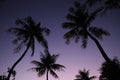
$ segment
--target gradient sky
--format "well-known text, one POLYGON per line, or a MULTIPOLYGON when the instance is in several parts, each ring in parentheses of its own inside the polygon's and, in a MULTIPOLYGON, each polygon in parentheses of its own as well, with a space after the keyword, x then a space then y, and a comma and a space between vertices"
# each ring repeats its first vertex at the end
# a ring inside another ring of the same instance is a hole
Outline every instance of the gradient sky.
MULTIPOLYGON (((68 8, 72 6, 73 6, 73 4, 74 0, 3 0, 5 1, 0 1, 0 75, 3 74, 7 75, 7 68, 12 66, 12 65, 19 57, 23 51, 19 52, 19 54, 17 54, 13 53, 13 49, 16 47, 10 42, 14 39, 14 36, 10 35, 9 34, 5 32, 8 28, 16 26, 15 25, 15 21, 18 17, 22 19, 28 16, 32 16, 33 18, 36 22, 41 22, 42 26, 48 27, 51 31, 51 35, 50 36, 46 38, 48 42, 50 50, 50 52, 55 54, 59 52, 60 56, 58 59, 57 63, 59 63, 66 66, 66 68, 64 72, 56 72, 59 76, 59 80, 71 80, 75 79, 75 75, 78 74, 78 70, 81 69, 85 68, 90 70, 90 74, 93 75, 98 76, 99 74, 99 69, 101 64, 104 60, 94 42, 93 41, 89 39, 88 47, 86 49, 82 49, 81 46, 81 41, 77 44, 73 42, 72 41, 70 45, 65 44, 65 40, 63 38, 64 33, 68 30, 63 30, 61 25, 66 19, 65 17, 68 12, 68 8)), ((111 33, 111 37, 104 37, 103 41, 100 41, 101 44, 103 48, 106 52, 109 57, 112 58, 116 55, 120 60, 120 11, 119 11, 113 10, 115 11, 109 11, 106 16, 98 18, 93 24, 107 30, 111 33)), ((35 60, 39 60, 40 51, 44 51, 40 44, 36 44, 36 49, 34 57, 30 57, 30 50, 28 53, 24 58, 17 66, 15 69, 17 71, 16 80, 46 80, 45 76, 43 76, 39 78, 36 73, 32 71, 27 71, 34 66, 30 63, 30 61, 35 60)), ((50 76, 50 80, 54 80, 56 79, 50 76)), ((83 0, 78 0, 81 1, 83 0)))

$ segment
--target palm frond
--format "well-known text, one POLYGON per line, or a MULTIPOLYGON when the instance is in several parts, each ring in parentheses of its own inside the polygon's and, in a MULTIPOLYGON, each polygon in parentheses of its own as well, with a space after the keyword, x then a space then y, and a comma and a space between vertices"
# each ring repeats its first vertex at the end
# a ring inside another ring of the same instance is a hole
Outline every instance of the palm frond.
POLYGON ((27 42, 29 35, 28 34, 29 32, 21 28, 11 28, 7 30, 9 31, 7 32, 14 34, 16 37, 13 41, 14 44, 16 44, 21 41, 25 43, 27 42))
POLYGON ((45 53, 44 55, 41 51, 40 54, 40 60, 43 61, 41 60, 46 58, 45 53))
POLYGON ((75 39, 73 38, 77 37, 78 34, 76 30, 78 29, 73 29, 68 32, 64 34, 64 39, 66 39, 66 42, 69 43, 70 39, 75 39))
POLYGON ((15 21, 16 25, 25 25, 25 23, 23 22, 24 21, 19 18, 15 21))
POLYGON ((103 35, 108 36, 110 36, 110 33, 108 31, 104 30, 101 28, 94 27, 90 27, 89 30, 94 36, 100 39, 102 39, 102 37, 103 35))
POLYGON ((47 36, 48 35, 50 34, 50 30, 48 28, 44 27, 45 28, 41 28, 41 32, 45 32, 47 36))
POLYGON ((46 70, 46 68, 42 67, 34 67, 28 70, 32 70, 37 72, 39 77, 43 76, 45 74, 46 70))
POLYGON ((58 78, 58 75, 51 69, 50 68, 50 73, 53 77, 58 78))
POLYGON ((104 0, 105 8, 108 9, 120 9, 120 0, 106 0, 105 2, 104 0))
POLYGON ((32 61, 31 62, 31 63, 37 66, 42 66, 43 64, 41 62, 34 60, 32 61))
POLYGON ((64 71, 63 67, 64 69, 65 67, 65 66, 58 64, 54 64, 50 66, 52 67, 51 68, 54 70, 59 70, 60 72, 60 70, 64 71))
POLYGON ((73 14, 75 14, 75 10, 72 6, 70 9, 69 7, 69 12, 73 14))
POLYGON ((94 78, 98 78, 95 76, 91 76, 90 79, 91 80, 96 79, 94 78))
POLYGON ((18 46, 14 48, 14 52, 17 53, 27 44, 28 40, 28 38, 24 39, 26 38, 22 38, 21 40, 21 37, 17 37, 17 38, 13 40, 14 41, 12 42, 18 46), (21 42, 20 43, 20 41, 21 41, 21 42))
POLYGON ((75 28, 76 24, 73 22, 66 22, 62 24, 62 27, 65 29, 71 29, 75 28))
POLYGON ((16 25, 21 27, 22 29, 26 30, 30 27, 29 26, 25 20, 21 19, 18 18, 15 23, 16 23, 16 25))
POLYGON ((30 42, 31 40, 30 45, 32 46, 30 46, 32 50, 31 56, 35 55, 34 54, 35 46, 35 42, 33 37, 31 37, 31 38, 30 42))
POLYGON ((12 43, 16 45, 19 43, 20 40, 21 42, 22 38, 20 37, 15 38, 12 42, 12 43))
MULTIPOLYGON (((46 71, 45 67, 44 69, 43 69, 38 72, 38 76, 40 77, 44 75, 46 71)), ((39 70, 39 69, 38 68, 38 70, 39 70)))
POLYGON ((42 36, 44 35, 35 35, 36 38, 39 43, 46 49, 48 49, 48 43, 44 37, 42 36))
POLYGON ((77 17, 76 16, 69 13, 68 13, 66 17, 69 21, 75 21, 77 17))
POLYGON ((86 48, 87 46, 88 36, 86 32, 84 31, 86 30, 82 30, 80 31, 79 32, 79 36, 81 36, 82 45, 81 46, 82 48, 86 48))
POLYGON ((54 63, 55 63, 59 56, 59 54, 53 54, 52 56, 51 54, 51 59, 53 62, 54 63))
POLYGON ((11 28, 10 28, 7 30, 8 32, 17 36, 19 36, 23 34, 24 33, 25 35, 26 31, 24 29, 20 28, 17 28, 13 27, 11 28))
POLYGON ((24 21, 24 23, 25 21, 27 25, 31 27, 35 25, 36 24, 34 20, 33 20, 31 16, 29 16, 25 18, 24 21))
POLYGON ((86 23, 88 24, 86 25, 90 25, 90 24, 94 19, 95 21, 95 19, 104 8, 105 7, 102 7, 98 8, 90 14, 88 19, 86 23))
POLYGON ((78 79, 82 78, 81 77, 81 75, 76 75, 75 77, 78 79))
POLYGON ((24 44, 22 41, 19 45, 18 43, 18 45, 15 49, 14 47, 14 52, 17 53, 23 48, 24 44))
POLYGON ((87 39, 83 39, 85 40, 82 40, 82 45, 81 46, 82 48, 86 48, 87 46, 87 39))

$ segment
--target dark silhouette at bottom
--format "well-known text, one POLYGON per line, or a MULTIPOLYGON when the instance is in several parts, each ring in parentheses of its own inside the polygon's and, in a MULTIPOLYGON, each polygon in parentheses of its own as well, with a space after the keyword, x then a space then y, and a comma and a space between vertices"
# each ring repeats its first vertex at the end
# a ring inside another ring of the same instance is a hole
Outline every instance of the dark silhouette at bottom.
POLYGON ((99 78, 99 80, 120 80, 120 62, 117 58, 113 58, 115 59, 111 60, 111 63, 105 62, 102 63, 100 70, 100 74, 101 74, 99 78))

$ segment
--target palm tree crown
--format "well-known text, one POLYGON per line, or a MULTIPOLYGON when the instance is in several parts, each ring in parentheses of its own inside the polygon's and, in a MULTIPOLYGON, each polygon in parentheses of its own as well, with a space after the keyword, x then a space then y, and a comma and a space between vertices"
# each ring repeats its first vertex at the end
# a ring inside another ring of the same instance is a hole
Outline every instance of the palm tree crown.
POLYGON ((9 71, 9 73, 7 77, 7 80, 9 80, 9 79, 11 75, 14 70, 14 69, 16 66, 23 58, 26 54, 29 49, 31 48, 32 50, 31 56, 35 55, 34 54, 35 42, 35 40, 39 42, 45 49, 48 49, 48 44, 46 40, 43 35, 44 32, 48 35, 50 31, 48 28, 44 28, 40 26, 40 21, 37 25, 32 18, 32 16, 31 18, 30 16, 22 20, 20 19, 16 20, 16 24, 20 26, 21 27, 16 27, 10 28, 9 27, 8 32, 13 34, 17 37, 13 40, 13 43, 19 45, 15 48, 15 52, 19 52, 21 49, 22 48, 25 46, 26 46, 26 49, 25 50, 21 56, 12 66, 9 71))
POLYGON ((102 8, 99 8, 94 11, 90 13, 88 10, 88 9, 85 5, 84 3, 83 5, 78 2, 75 2, 74 5, 76 7, 73 7, 69 8, 70 13, 68 13, 66 17, 68 21, 69 22, 65 22, 63 23, 63 27, 64 29, 68 29, 71 30, 67 32, 64 36, 64 37, 67 41, 69 44, 70 39, 75 39, 75 42, 78 42, 79 38, 80 40, 81 38, 83 43, 82 46, 84 49, 87 45, 87 41, 89 34, 88 36, 88 32, 92 34, 93 35, 95 35, 93 36, 99 39, 102 39, 103 34, 104 35, 108 36, 106 35, 109 35, 109 31, 108 33, 107 31, 102 29, 103 28, 98 28, 90 24, 95 20, 95 19, 97 15, 98 15, 102 8))
POLYGON ((73 80, 92 80, 96 78, 96 76, 93 76, 89 77, 89 71, 85 69, 81 70, 79 70, 79 74, 77 76, 76 74, 76 79, 73 80))
POLYGON ((64 34, 64 38, 68 41, 66 41, 69 45, 70 40, 74 39, 76 43, 77 42, 78 42, 80 38, 82 41, 82 46, 80 47, 85 48, 86 48, 87 44, 88 37, 89 38, 91 38, 96 44, 105 60, 108 61, 110 61, 108 57, 100 44, 97 39, 102 39, 103 35, 108 36, 110 35, 108 31, 107 33, 107 31, 92 25, 91 23, 94 21, 99 14, 99 12, 104 8, 100 8, 102 7, 95 9, 97 10, 92 10, 87 7, 86 4, 82 4, 78 2, 75 2, 74 5, 74 7, 69 8, 69 12, 71 13, 68 13, 66 17, 68 21, 63 23, 63 25, 62 25, 64 29, 69 29, 69 31, 68 32, 64 34))
POLYGON ((16 35, 16 37, 13 41, 14 44, 18 44, 18 45, 15 50, 16 50, 17 53, 25 44, 27 46, 25 47, 30 47, 32 49, 32 53, 31 56, 33 56, 34 52, 35 43, 35 39, 41 44, 42 44, 43 47, 48 49, 48 44, 46 40, 43 36, 44 31, 47 35, 48 35, 50 31, 48 28, 45 28, 41 27, 40 23, 40 21, 37 25, 32 18, 33 17, 28 16, 30 17, 25 18, 24 20, 18 19, 16 20, 16 24, 20 26, 21 27, 16 27, 8 29, 9 32, 15 35, 16 35))
POLYGON ((45 74, 46 72, 46 79, 48 80, 48 72, 50 72, 50 73, 53 77, 58 78, 58 76, 55 72, 56 70, 61 71, 59 70, 64 70, 62 69, 66 67, 65 66, 58 64, 56 64, 56 61, 59 56, 58 54, 54 54, 52 55, 47 51, 45 51, 45 54, 41 53, 40 60, 40 61, 33 60, 31 63, 35 65, 35 67, 31 69, 34 70, 38 73, 38 76, 41 76, 45 74))

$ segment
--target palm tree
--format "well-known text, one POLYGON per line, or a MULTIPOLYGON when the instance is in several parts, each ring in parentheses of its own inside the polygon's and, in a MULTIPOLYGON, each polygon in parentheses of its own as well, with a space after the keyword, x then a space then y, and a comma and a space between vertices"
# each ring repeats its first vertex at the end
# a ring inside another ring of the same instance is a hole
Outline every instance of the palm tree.
POLYGON ((58 71, 62 70, 64 70, 62 69, 66 67, 62 65, 56 63, 56 61, 59 56, 58 54, 52 54, 52 56, 49 52, 45 51, 45 53, 41 53, 40 60, 41 61, 38 61, 34 60, 30 62, 36 66, 30 69, 37 71, 35 72, 37 72, 39 77, 45 74, 46 72, 46 80, 48 80, 48 73, 50 73, 53 77, 58 78, 58 75, 54 72, 58 70, 58 71))
POLYGON ((100 78, 99 76, 100 80, 120 80, 120 62, 117 58, 113 58, 115 59, 111 60, 111 64, 107 63, 108 62, 103 62, 100 68, 100 78))
POLYGON ((18 52, 22 49, 20 48, 26 47, 26 48, 21 57, 15 62, 11 68, 10 67, 9 73, 7 77, 7 80, 9 80, 9 79, 11 75, 11 74, 16 66, 23 58, 26 54, 29 49, 33 50, 32 51, 31 56, 35 55, 34 54, 35 42, 35 40, 39 42, 37 43, 39 43, 46 49, 48 49, 48 44, 46 40, 43 35, 43 33, 46 33, 48 35, 50 31, 48 28, 45 28, 41 27, 40 22, 39 23, 35 23, 33 19, 31 19, 33 18, 29 16, 27 17, 26 18, 22 20, 23 19, 17 19, 16 22, 17 25, 21 27, 16 27, 10 28, 9 27, 8 32, 13 34, 17 37, 13 40, 13 43, 19 45, 15 48, 15 52, 18 52))
POLYGON ((103 7, 102 13, 106 13, 106 11, 111 10, 120 10, 120 0, 86 0, 86 5, 87 3, 88 7, 93 7, 98 1, 100 5, 101 4, 103 5, 99 7, 103 7))
POLYGON ((93 76, 89 77, 89 71, 85 69, 81 70, 79 70, 79 74, 77 76, 76 74, 76 79, 73 80, 92 80, 96 78, 96 76, 93 76))
POLYGON ((100 44, 97 39, 101 39, 102 40, 103 35, 108 36, 110 35, 108 31, 107 33, 107 31, 92 25, 91 24, 99 14, 99 13, 102 9, 103 8, 98 8, 94 11, 92 10, 91 12, 87 6, 86 8, 86 4, 82 4, 78 2, 75 2, 74 5, 76 7, 73 7, 69 8, 69 12, 71 13, 68 13, 66 17, 68 21, 63 23, 62 27, 65 29, 69 29, 69 31, 68 32, 64 34, 64 38, 66 39, 67 44, 69 44, 70 40, 74 39, 76 43, 79 41, 80 38, 82 41, 82 46, 80 47, 85 48, 86 48, 87 44, 88 37, 89 38, 91 38, 96 44, 101 53, 101 54, 106 61, 109 62, 110 62, 110 60, 106 53, 105 52, 100 44))

